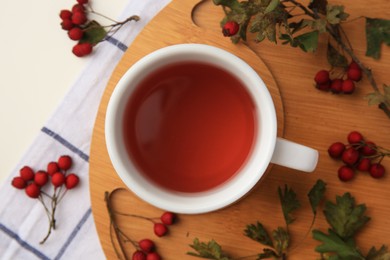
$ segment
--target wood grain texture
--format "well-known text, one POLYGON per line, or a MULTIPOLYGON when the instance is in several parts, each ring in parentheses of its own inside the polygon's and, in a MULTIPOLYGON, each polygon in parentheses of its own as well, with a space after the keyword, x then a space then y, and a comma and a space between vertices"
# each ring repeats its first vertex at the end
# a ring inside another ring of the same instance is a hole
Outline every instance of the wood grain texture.
MULTIPOLYGON (((358 243, 364 253, 373 245, 378 247, 383 244, 390 245, 390 237, 389 176, 378 181, 361 172, 352 182, 343 183, 338 180, 336 172, 341 163, 330 159, 326 152, 329 145, 336 141, 346 142, 346 135, 352 130, 359 130, 369 139, 385 147, 390 147, 389 129, 390 121, 377 107, 369 107, 363 97, 372 90, 365 79, 358 84, 357 94, 348 96, 334 95, 316 90, 313 85, 313 77, 317 70, 328 68, 325 56, 325 44, 321 44, 316 54, 307 54, 298 49, 266 42, 259 44, 249 41, 249 46, 231 44, 230 40, 221 36, 219 24, 223 14, 220 8, 215 6, 209 1, 203 1, 193 12, 193 7, 198 4, 198 0, 173 0, 144 30, 129 48, 113 73, 102 99, 96 120, 93 136, 90 160, 90 186, 93 214, 100 240, 108 259, 116 259, 109 235, 109 219, 104 200, 104 191, 111 191, 124 186, 112 167, 106 150, 104 138, 104 124, 105 110, 110 96, 118 80, 133 63, 148 53, 162 47, 178 43, 204 43, 221 47, 243 58, 256 70, 266 83, 274 99, 278 115, 278 135, 312 147, 320 151, 320 158, 318 166, 314 173, 306 174, 275 165, 249 195, 237 203, 220 211, 198 215, 181 215, 178 223, 170 228, 170 235, 162 238, 156 238, 153 233, 152 224, 147 221, 124 216, 118 216, 118 223, 128 236, 136 240, 148 237, 156 241, 158 250, 165 259, 193 259, 186 252, 191 250, 189 245, 196 236, 202 240, 216 239, 233 258, 260 253, 263 246, 242 235, 246 225, 260 220, 269 231, 284 225, 276 188, 289 184, 296 192, 303 205, 295 214, 296 220, 289 228, 291 232, 293 249, 289 254, 289 259, 316 259, 320 256, 313 250, 319 243, 312 239, 309 229, 312 217, 311 210, 306 198, 307 193, 317 179, 321 178, 328 184, 327 199, 334 200, 335 196, 350 191, 359 203, 364 203, 368 206, 367 214, 373 218, 359 234, 358 243), (195 25, 191 19, 193 13, 195 25)), ((378 61, 365 57, 365 44, 364 19, 358 19, 344 26, 358 57, 372 68, 378 83, 389 83, 390 52, 387 46, 382 49, 382 58, 378 61)), ((113 206, 119 211, 159 218, 161 211, 141 201, 129 191, 122 189, 112 193, 113 206)), ((358 0, 352 2, 343 0, 334 4, 344 4, 352 19, 362 16, 385 18, 390 17, 389 0, 366 1, 358 0)), ((325 231, 327 227, 323 214, 319 215, 314 227, 325 231)), ((135 249, 129 243, 125 245, 128 256, 135 249)), ((390 160, 385 159, 383 163, 390 170, 390 160)))

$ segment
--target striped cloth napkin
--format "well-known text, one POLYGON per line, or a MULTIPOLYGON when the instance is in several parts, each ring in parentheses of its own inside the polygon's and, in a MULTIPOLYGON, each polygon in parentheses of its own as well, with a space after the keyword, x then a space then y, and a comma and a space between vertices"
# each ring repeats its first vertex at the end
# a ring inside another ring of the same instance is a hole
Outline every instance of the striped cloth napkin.
POLYGON ((113 70, 128 46, 147 23, 162 9, 168 4, 171 0, 145 0, 141 1, 129 1, 119 20, 123 20, 131 15, 139 15, 142 19, 138 22, 132 22, 124 26, 112 37, 108 38, 97 46, 88 63, 59 106, 54 112, 24 155, 19 163, 0 187, 0 196, 2 200, 0 207, 0 259, 105 259, 104 253, 101 248, 91 212, 91 205, 89 191, 89 153, 94 121, 103 92, 113 70), (45 169, 48 162, 55 161, 63 154, 71 155, 73 162, 71 170, 81 178, 79 186, 68 192, 57 208, 56 215, 56 228, 44 244, 39 243, 45 236, 48 230, 49 224, 48 218, 40 201, 29 198, 23 191, 13 188, 10 184, 13 177, 18 175, 20 167, 27 165, 36 170, 45 169))

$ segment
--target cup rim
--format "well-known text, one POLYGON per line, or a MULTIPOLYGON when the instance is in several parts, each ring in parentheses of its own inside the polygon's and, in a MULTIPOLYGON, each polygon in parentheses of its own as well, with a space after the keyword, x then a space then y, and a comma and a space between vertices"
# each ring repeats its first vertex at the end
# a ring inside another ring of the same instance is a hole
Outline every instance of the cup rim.
POLYGON ((209 45, 189 43, 173 45, 159 49, 145 56, 131 66, 120 79, 114 89, 108 103, 105 120, 105 135, 107 150, 114 169, 125 185, 141 199, 156 207, 177 213, 194 214, 210 212, 223 208, 237 201, 248 193, 256 184, 267 170, 275 147, 277 127, 276 113, 271 95, 258 73, 239 57, 223 49, 209 45), (136 86, 148 73, 165 64, 187 60, 205 61, 206 58, 210 64, 222 67, 243 81, 244 85, 249 86, 249 91, 256 106, 262 103, 262 110, 257 109, 257 123, 267 121, 267 124, 260 123, 257 130, 261 136, 267 135, 267 138, 260 138, 255 144, 246 164, 242 170, 225 183, 208 191, 196 193, 186 193, 169 191, 157 186, 144 177, 130 161, 125 147, 122 141, 122 127, 123 111, 129 97, 136 86))

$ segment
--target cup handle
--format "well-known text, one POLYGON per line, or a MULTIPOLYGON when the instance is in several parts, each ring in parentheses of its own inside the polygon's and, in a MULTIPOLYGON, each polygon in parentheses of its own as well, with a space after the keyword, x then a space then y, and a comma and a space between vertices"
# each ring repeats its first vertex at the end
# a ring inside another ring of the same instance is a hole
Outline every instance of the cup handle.
POLYGON ((317 150, 308 147, 297 143, 292 142, 282 138, 277 137, 275 148, 271 161, 272 163, 290 168, 301 171, 308 172, 312 172, 316 167, 318 160, 319 155, 317 150))

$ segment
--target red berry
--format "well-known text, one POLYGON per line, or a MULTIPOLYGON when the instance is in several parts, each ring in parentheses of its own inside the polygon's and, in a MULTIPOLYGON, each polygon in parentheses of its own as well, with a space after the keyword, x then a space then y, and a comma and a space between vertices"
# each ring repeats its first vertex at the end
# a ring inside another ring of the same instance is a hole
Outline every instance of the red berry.
POLYGON ((355 81, 360 81, 362 77, 362 71, 359 69, 350 68, 349 70, 348 68, 347 75, 348 79, 355 81))
POLYGON ((81 4, 75 4, 72 8, 72 13, 80 12, 84 13, 85 11, 85 7, 81 4))
POLYGON ((155 223, 154 226, 154 231, 155 235, 159 236, 157 237, 161 237, 165 235, 168 231, 168 229, 164 224, 160 223, 155 223))
POLYGON ((72 15, 72 12, 69 10, 61 10, 60 13, 60 18, 64 20, 65 19, 71 19, 72 15))
POLYGON ((34 183, 38 185, 39 186, 43 186, 47 183, 49 178, 48 177, 48 173, 44 171, 39 171, 35 174, 34 179, 34 183))
POLYGON ((84 32, 81 28, 77 27, 75 27, 73 28, 68 31, 68 35, 70 39, 77 41, 81 39, 83 36, 84 32))
POLYGON ((65 185, 67 189, 72 189, 77 186, 79 182, 79 178, 76 174, 72 173, 72 174, 67 175, 65 179, 65 185))
POLYGON ((145 253, 144 253, 141 251, 138 250, 134 252, 132 256, 132 260, 146 260, 146 256, 145 253))
POLYGON ((160 260, 162 259, 158 253, 154 252, 150 253, 148 253, 146 257, 146 260, 160 260))
POLYGON ((372 164, 369 171, 371 176, 374 178, 382 178, 384 176, 385 172, 385 168, 379 163, 374 163, 376 164, 372 164))
POLYGON ((357 69, 361 70, 360 66, 354 61, 353 61, 349 64, 348 68, 351 69, 357 69))
POLYGON ((352 168, 344 165, 345 166, 341 166, 338 171, 338 176, 340 180, 346 182, 346 181, 350 181, 354 176, 354 172, 352 168))
POLYGON ((335 142, 337 143, 333 143, 328 149, 328 152, 329 156, 335 159, 336 159, 340 158, 343 153, 345 149, 345 145, 344 144, 340 142, 335 142))
POLYGON ((322 91, 329 91, 331 86, 331 84, 329 80, 328 82, 321 84, 316 84, 316 88, 322 91))
POLYGON ((347 139, 350 144, 358 144, 362 142, 363 141, 363 137, 362 134, 356 131, 353 131, 348 134, 347 139))
POLYGON ((69 30, 73 28, 74 26, 74 24, 71 19, 63 19, 62 23, 61 21, 61 26, 63 30, 69 30))
POLYGON ((63 155, 59 157, 58 162, 58 167, 63 170, 67 170, 71 168, 72 164, 72 158, 70 156, 66 155, 63 155))
POLYGON ((331 92, 336 94, 341 92, 342 88, 342 86, 343 80, 341 79, 335 79, 331 81, 330 88, 331 92))
POLYGON ((354 164, 358 161, 359 157, 359 152, 353 148, 351 147, 347 149, 342 153, 342 161, 348 165, 352 166, 354 164))
POLYGON ((376 152, 376 147, 375 143, 374 143, 370 141, 366 141, 364 146, 360 149, 360 152, 365 156, 370 156, 375 155, 377 151, 376 152))
POLYGON ((148 253, 154 251, 155 247, 155 245, 153 241, 149 239, 143 239, 138 242, 138 244, 139 246, 142 251, 148 253))
POLYGON ((74 54, 78 57, 82 57, 87 55, 91 53, 92 51, 92 45, 90 43, 84 42, 86 43, 79 43, 74 46, 72 50, 73 54, 74 54))
POLYGON ((88 2, 88 0, 78 0, 76 1, 80 4, 87 4, 88 2))
POLYGON ((32 183, 28 185, 25 190, 26 194, 31 198, 38 198, 41 192, 40 193, 40 188, 37 184, 33 183, 32 183))
POLYGON ((25 181, 29 181, 34 179, 34 172, 29 166, 25 166, 21 168, 19 172, 20 173, 20 177, 24 179, 25 181))
POLYGON ((343 81, 342 86, 342 92, 345 94, 351 94, 353 93, 355 89, 355 85, 353 81, 351 79, 347 79, 343 81))
POLYGON ((239 30, 239 24, 237 22, 233 21, 229 21, 227 22, 226 22, 222 29, 222 32, 225 37, 227 37, 234 36, 239 30))
POLYGON ((176 219, 176 214, 175 214, 171 212, 164 212, 161 216, 160 218, 163 224, 168 225, 170 225, 174 223, 176 219))
POLYGON ((357 168, 360 171, 369 171, 369 170, 371 166, 371 160, 367 158, 362 158, 357 165, 356 169, 357 168))
POLYGON ((27 185, 26 181, 21 177, 17 176, 18 177, 14 177, 11 183, 12 186, 18 189, 24 189, 27 185))
POLYGON ((314 81, 319 85, 324 84, 330 82, 329 71, 325 70, 321 70, 317 72, 315 76, 314 81))
POLYGON ((75 12, 72 16, 72 22, 77 25, 81 25, 85 23, 87 20, 87 18, 84 12, 75 12))
POLYGON ((60 172, 57 172, 53 174, 51 180, 52 184, 56 187, 58 187, 62 186, 65 182, 65 176, 64 174, 60 172))
POLYGON ((59 167, 57 163, 58 162, 49 162, 47 166, 47 173, 51 176, 56 172, 60 171, 59 170, 59 167))

